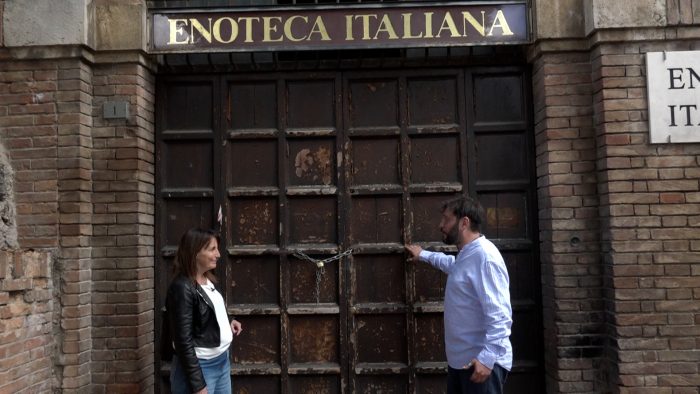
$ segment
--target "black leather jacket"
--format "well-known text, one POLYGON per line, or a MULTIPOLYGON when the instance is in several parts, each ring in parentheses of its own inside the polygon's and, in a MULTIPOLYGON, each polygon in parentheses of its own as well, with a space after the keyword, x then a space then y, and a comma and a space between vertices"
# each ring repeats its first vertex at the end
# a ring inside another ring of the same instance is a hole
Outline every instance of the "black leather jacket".
POLYGON ((187 378, 192 392, 196 392, 207 386, 193 347, 201 347, 214 348, 220 346, 220 329, 217 321, 214 307, 212 302, 202 287, 181 274, 169 285, 166 301, 167 314, 170 331, 175 348, 175 352, 187 378))

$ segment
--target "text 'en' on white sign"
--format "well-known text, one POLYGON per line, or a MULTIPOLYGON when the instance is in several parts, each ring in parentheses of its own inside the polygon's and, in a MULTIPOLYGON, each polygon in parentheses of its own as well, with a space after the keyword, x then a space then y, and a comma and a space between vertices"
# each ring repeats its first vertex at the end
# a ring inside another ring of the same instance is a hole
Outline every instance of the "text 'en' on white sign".
POLYGON ((680 51, 676 52, 651 52, 646 54, 650 139, 650 143, 685 143, 700 142, 700 51, 680 51))

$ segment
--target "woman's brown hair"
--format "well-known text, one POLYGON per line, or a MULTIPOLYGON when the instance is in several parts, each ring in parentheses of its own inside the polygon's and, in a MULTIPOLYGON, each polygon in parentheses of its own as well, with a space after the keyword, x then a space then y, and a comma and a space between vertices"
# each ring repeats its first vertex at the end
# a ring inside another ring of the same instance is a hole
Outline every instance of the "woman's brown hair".
MULTIPOLYGON (((196 281, 197 267, 196 256, 212 239, 216 239, 218 244, 219 239, 218 234, 212 230, 205 230, 197 228, 191 228, 185 232, 181 238, 177 251, 174 265, 175 275, 182 275, 188 278, 194 282, 196 281)), ((210 270, 203 275, 213 283, 216 283, 216 278, 210 270)))

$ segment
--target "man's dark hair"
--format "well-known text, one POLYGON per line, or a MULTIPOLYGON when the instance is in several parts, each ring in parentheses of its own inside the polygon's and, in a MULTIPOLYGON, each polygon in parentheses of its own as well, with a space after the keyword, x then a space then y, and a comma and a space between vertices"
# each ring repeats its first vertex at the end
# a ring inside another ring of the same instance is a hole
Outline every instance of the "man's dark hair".
POLYGON ((465 217, 469 218, 470 224, 470 230, 474 232, 481 232, 481 226, 484 216, 484 212, 482 207, 479 202, 469 197, 461 197, 453 199, 444 202, 442 207, 441 212, 449 211, 459 219, 465 217))

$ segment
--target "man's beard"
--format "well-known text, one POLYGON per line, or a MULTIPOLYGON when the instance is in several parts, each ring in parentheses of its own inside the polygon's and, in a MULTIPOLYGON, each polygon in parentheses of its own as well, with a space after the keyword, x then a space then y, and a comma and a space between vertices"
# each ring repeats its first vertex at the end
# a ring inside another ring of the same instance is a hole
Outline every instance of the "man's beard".
POLYGON ((459 223, 460 222, 456 222, 447 234, 443 233, 443 241, 445 244, 452 245, 456 245, 459 235, 458 227, 459 223))

